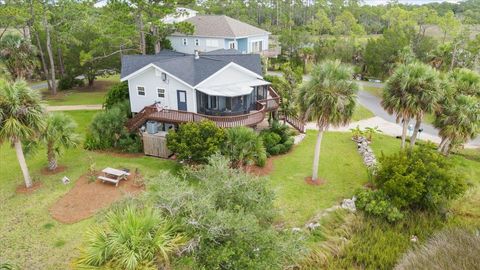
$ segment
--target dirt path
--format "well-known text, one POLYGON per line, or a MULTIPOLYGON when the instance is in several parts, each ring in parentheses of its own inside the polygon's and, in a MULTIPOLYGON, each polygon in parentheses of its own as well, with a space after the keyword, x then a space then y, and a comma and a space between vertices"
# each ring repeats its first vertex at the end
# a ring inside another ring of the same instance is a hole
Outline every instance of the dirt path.
POLYGON ((100 104, 95 104, 93 105, 73 105, 53 106, 47 106, 47 111, 66 111, 85 110, 100 110, 102 109, 102 105, 100 104))

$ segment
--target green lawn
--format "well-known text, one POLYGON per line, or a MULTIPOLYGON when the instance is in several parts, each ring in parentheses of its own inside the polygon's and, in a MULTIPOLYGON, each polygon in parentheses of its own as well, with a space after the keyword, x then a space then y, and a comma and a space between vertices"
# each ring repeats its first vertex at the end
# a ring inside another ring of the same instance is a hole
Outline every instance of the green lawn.
POLYGON ((370 86, 364 85, 362 89, 377 97, 382 98, 383 92, 383 88, 381 87, 370 86))
POLYGON ((44 89, 43 92, 44 99, 49 106, 76 105, 84 105, 103 104, 105 96, 107 92, 109 87, 115 83, 119 82, 119 75, 113 75, 106 77, 101 77, 96 80, 92 88, 85 86, 77 89, 69 90, 59 91, 57 95, 53 96, 49 94, 47 89, 44 89))
MULTIPOLYGON (((15 153, 9 145, 5 143, 0 146, 0 175, 3 175, 0 179, 0 240, 2 247, 0 254, 0 261, 5 260, 17 264, 22 270, 33 266, 37 269, 67 269, 71 260, 76 254, 76 249, 82 241, 83 233, 88 226, 96 221, 92 218, 70 225, 62 224, 52 219, 48 212, 49 207, 73 187, 76 179, 87 171, 90 155, 98 168, 109 166, 121 168, 138 168, 146 177, 158 174, 158 170, 177 169, 178 165, 174 162, 145 156, 135 158, 129 157, 120 157, 83 150, 82 148, 68 150, 58 163, 67 166, 67 170, 61 174, 50 176, 44 176, 40 174, 40 170, 47 165, 45 151, 41 150, 34 155, 26 157, 31 174, 36 181, 42 182, 43 187, 30 195, 16 194, 15 190, 23 181, 15 153), (68 185, 63 185, 60 180, 65 175, 74 182, 68 185)), ((91 118, 97 112, 91 111, 65 112, 73 116, 79 124, 78 130, 83 133, 91 118)))
POLYGON ((312 175, 312 164, 317 132, 308 131, 305 139, 288 154, 279 157, 274 160, 274 167, 270 177, 271 186, 276 191, 277 203, 286 222, 291 225, 300 226, 304 224, 317 213, 336 204, 345 198, 351 197, 356 189, 362 186, 367 180, 367 171, 363 164, 349 133, 327 132, 323 137, 319 172, 319 176, 326 182, 321 186, 312 186, 305 183, 304 178, 312 175))
POLYGON ((354 114, 352 118, 352 121, 358 121, 370 118, 375 116, 372 112, 365 107, 359 104, 357 104, 355 109, 354 114))

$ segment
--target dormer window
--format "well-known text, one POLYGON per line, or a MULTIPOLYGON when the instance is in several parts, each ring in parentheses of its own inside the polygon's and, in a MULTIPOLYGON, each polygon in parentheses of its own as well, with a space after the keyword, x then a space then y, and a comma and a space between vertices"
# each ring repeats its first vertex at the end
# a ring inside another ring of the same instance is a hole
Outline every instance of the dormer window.
POLYGON ((183 45, 186 46, 187 46, 188 42, 187 44, 187 38, 183 38, 183 45))

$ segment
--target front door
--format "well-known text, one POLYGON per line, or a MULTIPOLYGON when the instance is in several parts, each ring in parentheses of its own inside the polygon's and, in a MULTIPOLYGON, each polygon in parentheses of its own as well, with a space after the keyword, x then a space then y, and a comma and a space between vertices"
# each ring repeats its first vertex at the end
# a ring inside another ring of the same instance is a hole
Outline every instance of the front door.
POLYGON ((185 111, 187 111, 187 98, 186 91, 182 90, 177 90, 177 106, 178 110, 185 111))

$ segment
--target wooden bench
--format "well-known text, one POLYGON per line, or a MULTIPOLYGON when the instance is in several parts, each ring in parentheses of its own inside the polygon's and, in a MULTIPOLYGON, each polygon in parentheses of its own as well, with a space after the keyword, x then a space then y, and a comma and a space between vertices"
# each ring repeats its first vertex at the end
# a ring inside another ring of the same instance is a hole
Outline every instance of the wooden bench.
POLYGON ((103 181, 101 182, 105 182, 105 181, 113 183, 117 186, 118 186, 120 179, 114 179, 103 176, 98 176, 97 178, 101 180, 103 181))

